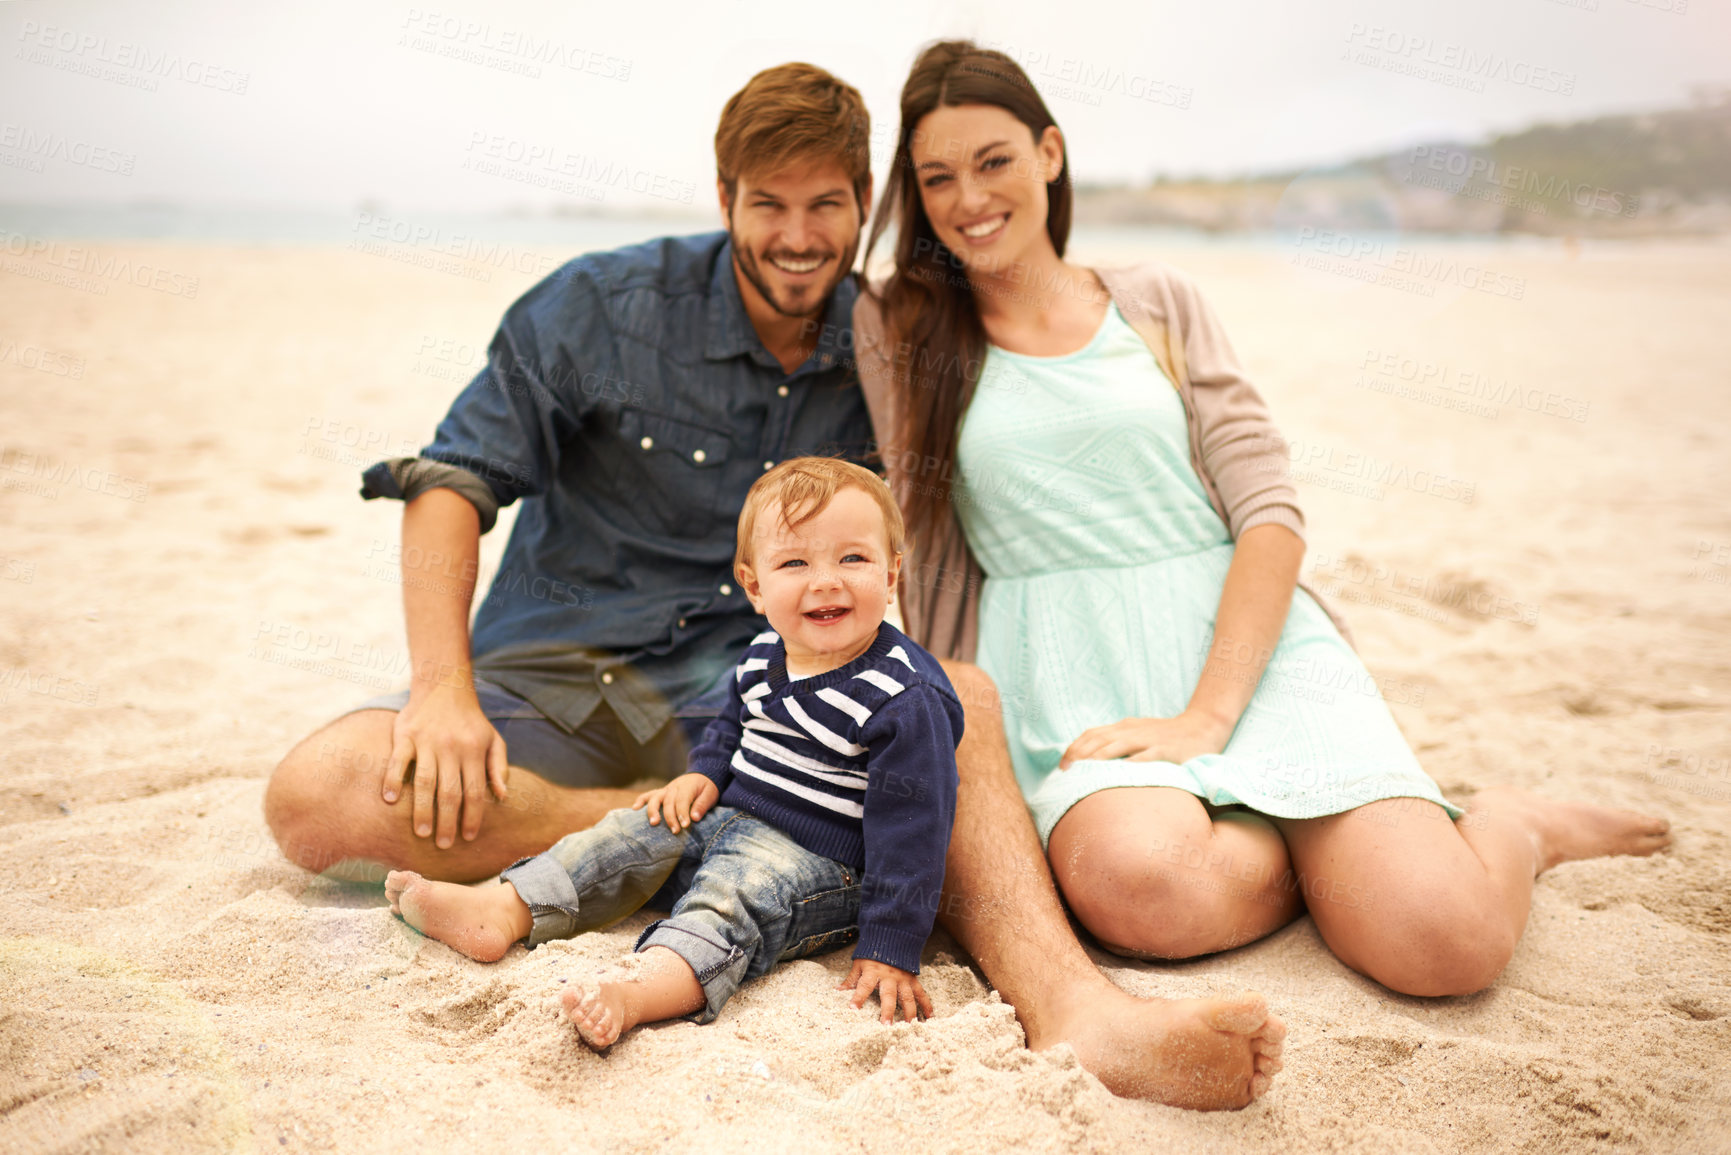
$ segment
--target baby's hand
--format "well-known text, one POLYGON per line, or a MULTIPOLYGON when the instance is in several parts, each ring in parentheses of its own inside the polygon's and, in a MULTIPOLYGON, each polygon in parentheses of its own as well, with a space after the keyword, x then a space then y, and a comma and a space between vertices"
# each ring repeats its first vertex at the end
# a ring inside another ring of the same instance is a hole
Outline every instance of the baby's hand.
POLYGON ((650 825, 659 824, 664 818, 670 831, 677 834, 702 818, 719 798, 719 790, 711 779, 694 771, 675 778, 667 786, 642 793, 633 803, 632 809, 640 809, 647 805, 650 825))
POLYGON ((917 1017, 930 1017, 933 1013, 932 1004, 916 975, 874 960, 856 958, 849 974, 837 989, 853 989, 852 1006, 860 1009, 875 990, 878 994, 881 1008, 881 1022, 889 1024, 895 1021, 898 1008, 904 1013, 907 1021, 912 1022, 917 1017))

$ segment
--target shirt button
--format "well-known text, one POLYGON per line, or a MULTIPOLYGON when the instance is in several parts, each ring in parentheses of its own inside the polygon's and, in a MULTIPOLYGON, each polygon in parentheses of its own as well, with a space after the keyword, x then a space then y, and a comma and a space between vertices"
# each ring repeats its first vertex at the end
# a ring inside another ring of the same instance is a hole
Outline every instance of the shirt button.
POLYGON ((772 469, 775 463, 767 460, 763 464, 763 469, 766 471, 772 469))
POLYGON ((778 396, 785 397, 789 395, 789 388, 785 384, 778 386, 777 390, 778 396))
POLYGON ((603 684, 608 685, 612 684, 613 680, 613 674, 610 672, 604 672, 601 676, 601 680, 603 684))
POLYGON ((732 594, 733 590, 731 585, 724 583, 719 588, 719 592, 724 596, 728 596, 732 594))
POLYGON ((693 460, 698 463, 702 463, 706 459, 706 455, 705 451, 701 449, 697 449, 692 453, 693 460))
POLYGON ((653 445, 653 438, 645 435, 640 441, 640 445, 642 449, 647 450, 651 449, 653 445))

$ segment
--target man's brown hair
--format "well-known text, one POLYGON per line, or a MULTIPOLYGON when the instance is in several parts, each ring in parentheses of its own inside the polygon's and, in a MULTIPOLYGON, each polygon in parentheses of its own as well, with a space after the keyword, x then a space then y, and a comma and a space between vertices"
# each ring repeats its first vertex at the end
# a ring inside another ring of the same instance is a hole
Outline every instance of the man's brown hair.
POLYGON ((883 514, 885 532, 892 558, 905 552, 904 519, 886 483, 873 471, 840 459, 808 456, 785 460, 756 480, 748 493, 739 521, 736 544, 735 573, 737 577, 741 566, 751 560, 751 547, 760 513, 771 501, 778 502, 782 524, 792 529, 822 512, 841 488, 862 489, 875 500, 883 514))
POLYGON ((867 209, 867 187, 870 182, 870 118, 860 92, 822 69, 807 63, 787 63, 757 73, 724 107, 715 137, 717 172, 732 202, 740 176, 760 176, 796 164, 837 162, 850 178, 863 219, 867 209))

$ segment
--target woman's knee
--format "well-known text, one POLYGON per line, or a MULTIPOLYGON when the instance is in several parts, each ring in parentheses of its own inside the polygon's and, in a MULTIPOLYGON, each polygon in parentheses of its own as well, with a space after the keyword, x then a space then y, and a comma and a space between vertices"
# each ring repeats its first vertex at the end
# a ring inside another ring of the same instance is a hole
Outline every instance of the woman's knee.
POLYGON ((1103 949, 1122 956, 1143 959, 1185 959, 1222 950, 1223 917, 1206 900, 1170 881, 1157 879, 1122 896, 1115 902, 1109 897, 1082 910, 1071 900, 1072 911, 1103 949))
POLYGON ((1356 968, 1392 991, 1413 996, 1434 997, 1470 995, 1488 988, 1505 968, 1515 949, 1517 936, 1505 920, 1484 916, 1479 912, 1459 909, 1444 900, 1410 912, 1406 918, 1388 910, 1361 921, 1360 940, 1348 949, 1335 951, 1356 968))
POLYGON ((1107 950, 1132 957, 1184 958, 1220 949, 1221 912, 1216 897, 1205 887, 1197 887, 1186 868, 1169 864, 1158 851, 1164 840, 1150 836, 1137 841, 1090 838, 1064 840, 1055 831, 1050 845, 1053 874, 1070 911, 1107 950))
POLYGON ((1488 988, 1502 972, 1513 953, 1514 941, 1506 933, 1488 928, 1481 932, 1441 932, 1420 943, 1420 949, 1412 955, 1389 963, 1383 976, 1371 975, 1385 986, 1402 994, 1427 997, 1461 996, 1475 994, 1488 988))

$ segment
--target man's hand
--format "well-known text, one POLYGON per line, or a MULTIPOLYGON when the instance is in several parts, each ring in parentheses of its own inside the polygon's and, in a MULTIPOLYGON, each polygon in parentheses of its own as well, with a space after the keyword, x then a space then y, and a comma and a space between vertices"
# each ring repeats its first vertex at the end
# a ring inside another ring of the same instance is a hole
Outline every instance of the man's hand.
POLYGON ((1164 761, 1182 763, 1200 755, 1221 753, 1235 726, 1213 716, 1188 710, 1174 718, 1129 718, 1115 723, 1086 730, 1066 748, 1057 767, 1065 771, 1074 762, 1088 760, 1164 761))
POLYGON ((719 796, 719 789, 713 781, 705 775, 693 772, 682 775, 672 780, 667 786, 644 792, 633 802, 632 809, 648 808, 648 821, 653 825, 665 820, 669 830, 676 834, 691 826, 713 807, 719 796))
POLYGON ((460 816, 463 839, 472 841, 480 831, 488 783, 497 799, 503 802, 507 793, 508 766, 505 742, 482 712, 472 686, 443 682, 412 698, 395 720, 391 756, 381 781, 384 801, 395 804, 409 768, 413 763, 413 829, 420 838, 436 834, 436 846, 446 849, 453 845, 460 816))
POLYGON ((918 1017, 930 1017, 933 1013, 932 1003, 916 975, 878 961, 856 957, 849 974, 837 989, 851 989, 855 992, 850 1002, 857 1009, 862 1007, 874 991, 878 994, 881 1009, 880 1022, 888 1024, 895 1022, 898 1008, 904 1013, 906 1021, 912 1022, 918 1017))

